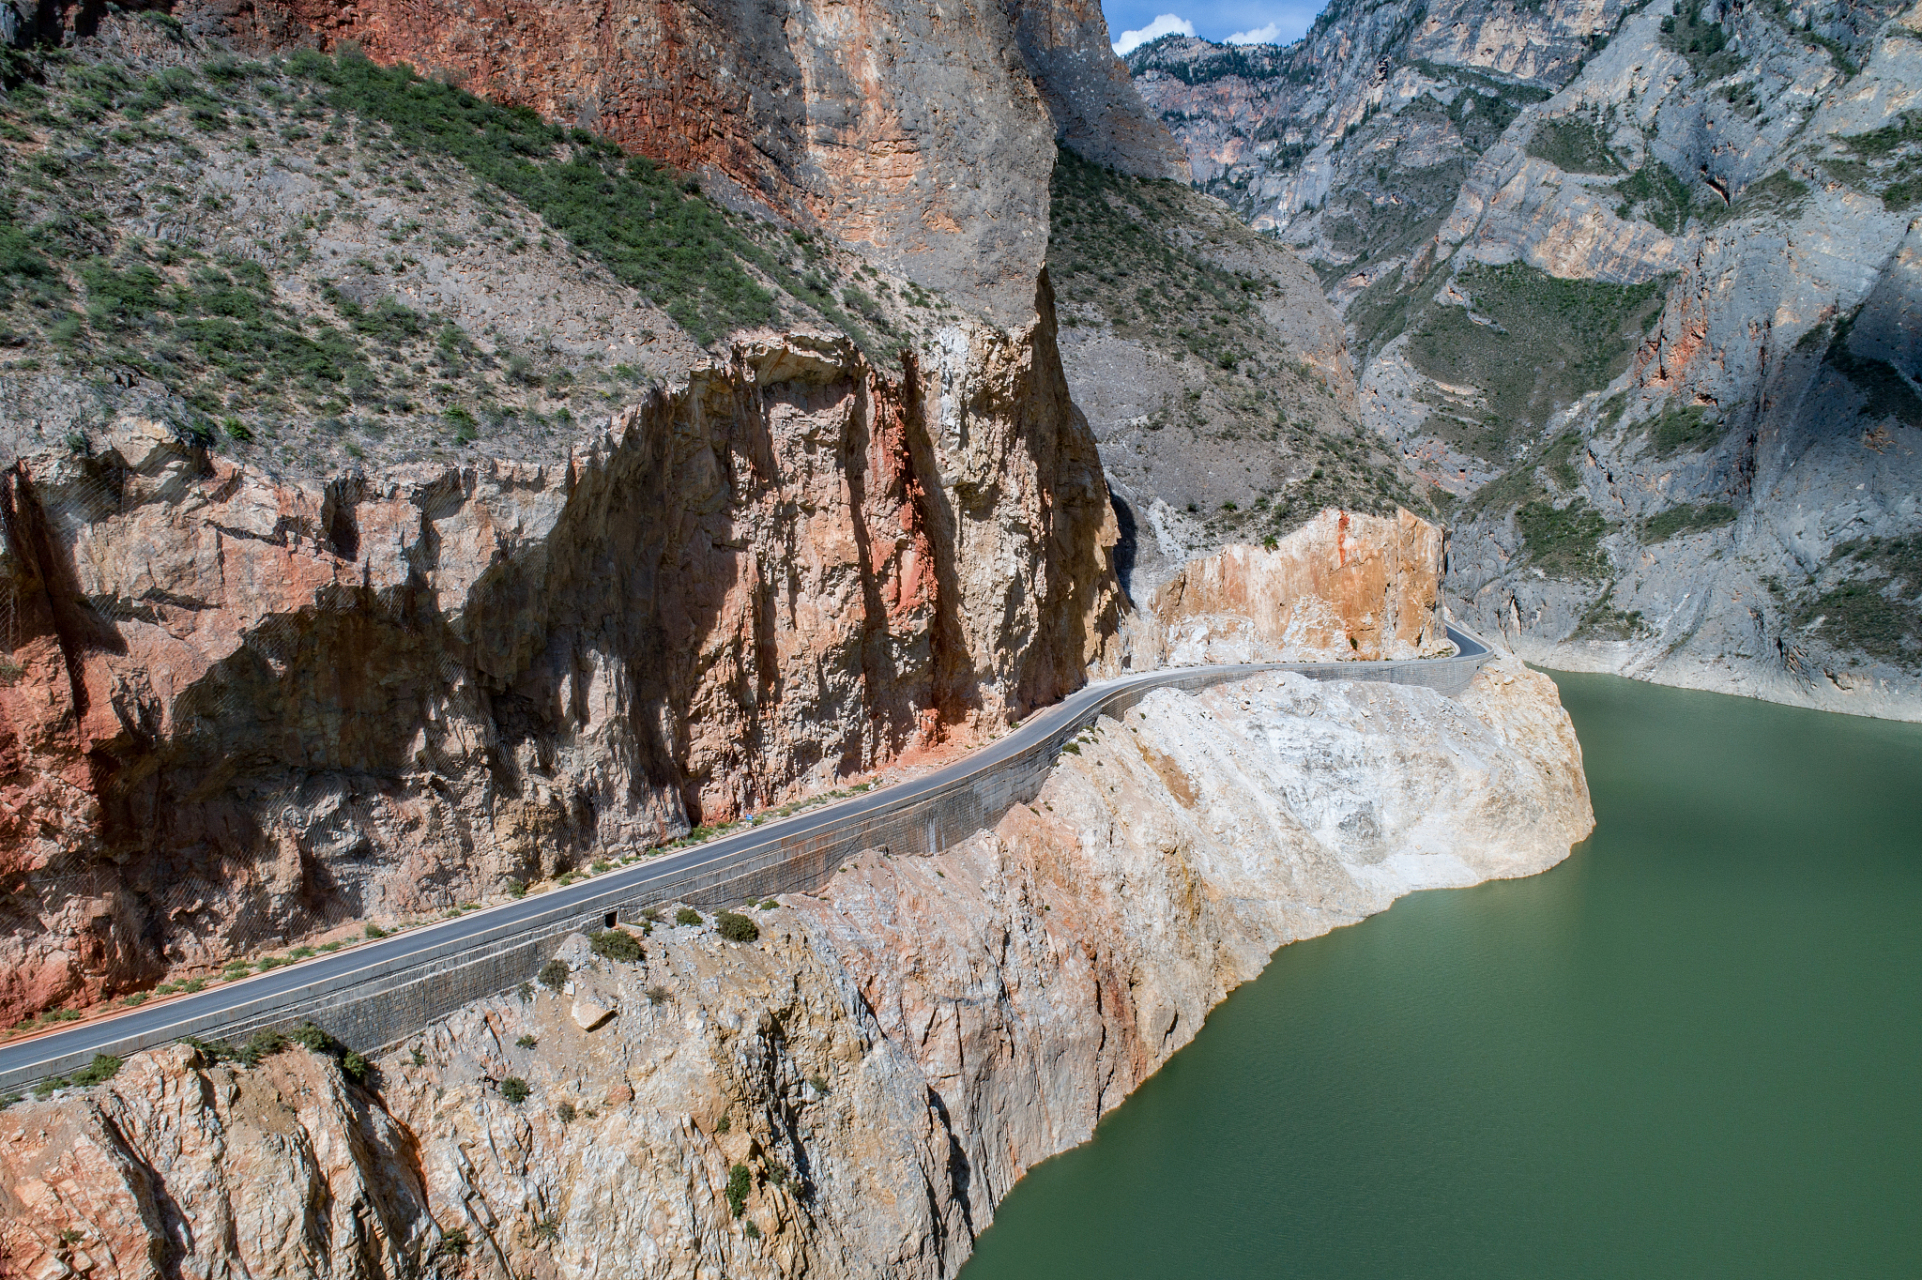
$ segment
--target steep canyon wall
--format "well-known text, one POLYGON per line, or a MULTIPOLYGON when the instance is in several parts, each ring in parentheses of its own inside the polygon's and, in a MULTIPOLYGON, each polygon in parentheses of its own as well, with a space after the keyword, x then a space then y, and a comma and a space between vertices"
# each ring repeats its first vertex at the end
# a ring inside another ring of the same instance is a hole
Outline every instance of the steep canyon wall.
POLYGON ((1361 415, 1427 478, 1459 496, 1449 594, 1466 618, 1539 660, 1878 716, 1922 716, 1922 568, 1915 558, 1922 380, 1915 341, 1917 164, 1922 163, 1922 12, 1912 5, 1843 2, 1779 6, 1709 3, 1645 6, 1460 0, 1449 4, 1332 5, 1297 45, 1230 48, 1174 37, 1129 55, 1137 85, 1187 147, 1198 181, 1309 259, 1348 322, 1361 372, 1361 415))
POLYGON ((1013 334, 957 329, 898 380, 880 375, 838 335, 751 338, 621 413, 560 465, 412 466, 309 485, 275 481, 138 418, 117 423, 91 456, 30 452, 8 471, 4 493, 18 672, 0 691, 4 716, 7 910, 0 1017, 99 997, 366 916, 455 905, 619 848, 643 845, 881 764, 911 746, 965 742, 1079 685, 1113 639, 1121 603, 1108 555, 1116 533, 1092 439, 1068 398, 1045 323, 1013 334))

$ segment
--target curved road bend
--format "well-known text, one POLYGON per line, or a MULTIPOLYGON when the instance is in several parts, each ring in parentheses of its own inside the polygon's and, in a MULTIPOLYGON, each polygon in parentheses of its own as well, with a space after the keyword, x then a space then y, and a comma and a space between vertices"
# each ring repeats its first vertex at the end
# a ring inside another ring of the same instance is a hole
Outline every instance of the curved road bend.
MULTIPOLYGON (((467 935, 495 934, 498 930, 618 891, 640 894, 652 882, 744 857, 781 838, 805 834, 909 803, 951 782, 995 767, 1116 692, 1194 674, 1195 667, 1162 669, 1091 684, 1035 714, 1000 739, 930 774, 775 821, 765 822, 720 839, 534 895, 307 960, 187 996, 35 1036, 0 1048, 0 1078, 45 1061, 96 1052, 132 1038, 178 1026, 185 1035, 193 1022, 231 1008, 422 952, 467 935)), ((1226 664, 1215 669, 1223 676, 1332 665, 1325 663, 1226 664)), ((1446 630, 1462 658, 1482 658, 1490 651, 1474 638, 1450 625, 1446 630)), ((1431 662, 1445 659, 1347 662, 1340 667, 1364 669, 1408 661, 1431 662)))

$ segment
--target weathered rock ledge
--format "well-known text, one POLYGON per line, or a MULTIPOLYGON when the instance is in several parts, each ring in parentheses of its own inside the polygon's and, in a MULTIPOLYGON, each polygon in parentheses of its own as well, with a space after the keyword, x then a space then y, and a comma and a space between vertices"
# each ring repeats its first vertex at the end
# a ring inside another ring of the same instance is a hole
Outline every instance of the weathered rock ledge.
POLYGON ((581 439, 562 466, 503 459, 346 472, 323 484, 281 478, 194 447, 153 421, 120 418, 85 457, 23 438, 0 486, 7 543, 0 567, 10 669, 0 683, 0 1025, 60 1004, 80 1005, 363 919, 455 906, 616 848, 640 846, 869 770, 920 744, 966 741, 1080 685, 1115 634, 1122 601, 1108 554, 1117 534, 1094 442, 1061 377, 1044 280, 1038 321, 1012 334, 977 325, 949 327, 890 378, 837 334, 750 334, 581 439))
POLYGON ((635 964, 594 957, 583 938, 566 944, 567 984, 477 1003, 381 1059, 377 1091, 347 1084, 328 1061, 291 1049, 248 1069, 208 1064, 184 1047, 137 1056, 106 1085, 0 1111, 0 1270, 24 1275, 527 1276, 953 1276, 1013 1183, 1037 1161, 1088 1138, 1098 1119, 1195 1034, 1211 1007, 1283 945, 1363 918, 1407 891, 1534 873, 1556 863, 1593 826, 1577 742, 1550 682, 1508 659, 1489 666, 1459 702, 1422 689, 1268 676, 1194 695, 1169 692, 1083 736, 1036 799, 969 843, 932 859, 861 855, 824 887, 760 911, 757 943, 724 943, 709 928, 658 926, 635 964))

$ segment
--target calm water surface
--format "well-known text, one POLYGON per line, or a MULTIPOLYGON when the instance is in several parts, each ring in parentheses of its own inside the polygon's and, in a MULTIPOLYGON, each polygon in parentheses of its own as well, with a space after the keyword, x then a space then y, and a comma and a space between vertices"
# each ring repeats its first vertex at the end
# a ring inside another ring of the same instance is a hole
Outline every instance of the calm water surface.
POLYGON ((1038 1168, 1006 1200, 963 1280, 1062 1280, 1073 1277, 1922 1277, 1922 729, 1596 677, 1556 675, 1585 751, 1598 828, 1563 866, 1532 879, 1416 895, 1361 925, 1281 950, 1267 971, 1218 1009, 1198 1038, 1101 1125, 1094 1141, 1038 1168))

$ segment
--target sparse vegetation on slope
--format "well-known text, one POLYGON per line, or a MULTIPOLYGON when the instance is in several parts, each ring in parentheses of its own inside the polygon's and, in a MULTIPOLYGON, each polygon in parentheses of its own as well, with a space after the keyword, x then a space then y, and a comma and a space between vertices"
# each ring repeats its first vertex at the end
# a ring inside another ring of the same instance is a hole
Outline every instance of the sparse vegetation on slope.
POLYGON ((1280 295, 1272 279, 1222 264, 1243 252, 1232 240, 1241 236, 1271 254, 1245 227, 1217 228, 1194 205, 1201 199, 1174 182, 1140 180, 1096 166, 1063 149, 1054 173, 1049 264, 1064 329, 1097 328, 1142 345, 1177 369, 1187 388, 1171 394, 1144 420, 1145 431, 1187 433, 1196 453, 1226 442, 1239 461, 1253 453, 1296 473, 1290 484, 1257 482, 1247 501, 1214 499, 1189 511, 1214 536, 1258 540, 1332 504, 1365 511, 1433 510, 1383 448, 1335 410, 1325 375, 1292 349, 1263 310, 1280 295))
POLYGON ((1618 172, 1623 168, 1612 152, 1601 132, 1592 121, 1577 115, 1544 121, 1538 125, 1526 148, 1528 154, 1545 160, 1568 173, 1609 174, 1618 172))
POLYGON ((745 270, 741 260, 757 257, 758 249, 692 186, 642 156, 630 157, 609 140, 548 123, 530 109, 497 106, 442 82, 423 79, 406 66, 385 68, 359 56, 328 57, 301 49, 288 62, 290 72, 321 87, 325 106, 386 125, 392 144, 406 151, 449 155, 495 186, 521 200, 582 250, 604 262, 622 282, 641 290, 705 344, 732 329, 773 322, 777 316, 773 295, 745 270))
POLYGON ((1611 566, 1599 542, 1611 528, 1600 514, 1580 499, 1560 509, 1545 501, 1530 502, 1517 510, 1516 519, 1530 562, 1551 578, 1602 578, 1611 566))
POLYGON ((1708 531, 1734 523, 1739 514, 1733 506, 1720 502, 1701 504, 1682 504, 1667 509, 1648 519, 1641 528, 1640 537, 1645 544, 1656 544, 1675 537, 1708 531))
POLYGON ((1469 307, 1426 304, 1410 328, 1409 356, 1418 369, 1441 382, 1468 382, 1482 389, 1487 410, 1477 418, 1440 412, 1430 419, 1429 429, 1477 456, 1496 462, 1509 458, 1520 432, 1543 426, 1552 413, 1585 392, 1601 388, 1621 372, 1636 341, 1661 308, 1666 277, 1632 286, 1556 278, 1520 262, 1491 267, 1473 263, 1456 275, 1456 287, 1471 300, 1469 307))
POLYGON ((63 433, 83 452, 93 429, 125 408, 171 423, 184 439, 308 466, 339 453, 386 462, 476 444, 535 458, 577 434, 579 421, 636 398, 643 383, 692 353, 677 328, 702 344, 748 324, 828 321, 882 360, 949 311, 933 295, 887 279, 820 237, 737 216, 704 199, 691 182, 597 137, 352 54, 248 62, 199 48, 175 32, 178 58, 148 65, 91 49, 20 53, 0 104, 0 341, 7 349, 0 375, 64 379, 64 387, 18 385, 22 420, 63 433))
POLYGON ((1922 668, 1922 536, 1861 538, 1840 544, 1817 578, 1814 593, 1796 608, 1794 624, 1837 649, 1852 649, 1911 668, 1922 668))

